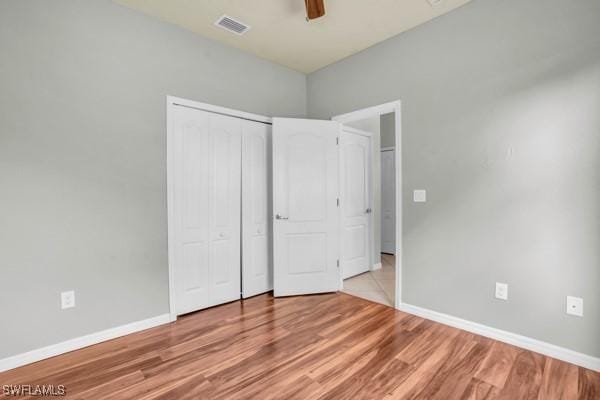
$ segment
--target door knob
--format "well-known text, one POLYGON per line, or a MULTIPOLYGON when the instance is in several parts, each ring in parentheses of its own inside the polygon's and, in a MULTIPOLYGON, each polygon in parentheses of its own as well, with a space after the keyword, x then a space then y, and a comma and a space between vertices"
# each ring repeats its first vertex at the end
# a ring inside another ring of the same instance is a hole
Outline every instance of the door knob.
POLYGON ((368 214, 372 213, 372 209, 371 208, 367 208, 365 212, 368 214))
POLYGON ((290 218, 286 217, 281 216, 283 215, 278 214, 276 214, 275 218, 278 220, 287 220, 290 218))

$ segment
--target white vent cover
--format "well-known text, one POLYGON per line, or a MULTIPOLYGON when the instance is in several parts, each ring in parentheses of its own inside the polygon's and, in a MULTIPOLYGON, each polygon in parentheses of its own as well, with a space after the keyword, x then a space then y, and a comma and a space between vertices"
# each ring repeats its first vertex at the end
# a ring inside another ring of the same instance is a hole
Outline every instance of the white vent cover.
POLYGON ((237 35, 242 35, 250 29, 250 26, 239 21, 227 15, 223 15, 213 24, 237 35))

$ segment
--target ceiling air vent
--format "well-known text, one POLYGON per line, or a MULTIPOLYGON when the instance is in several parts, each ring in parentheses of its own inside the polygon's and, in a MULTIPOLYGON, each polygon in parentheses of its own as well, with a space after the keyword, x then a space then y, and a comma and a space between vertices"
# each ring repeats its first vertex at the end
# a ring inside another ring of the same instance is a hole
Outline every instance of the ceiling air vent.
POLYGON ((250 26, 243 23, 227 15, 222 15, 215 23, 215 25, 238 35, 242 35, 250 29, 250 26))

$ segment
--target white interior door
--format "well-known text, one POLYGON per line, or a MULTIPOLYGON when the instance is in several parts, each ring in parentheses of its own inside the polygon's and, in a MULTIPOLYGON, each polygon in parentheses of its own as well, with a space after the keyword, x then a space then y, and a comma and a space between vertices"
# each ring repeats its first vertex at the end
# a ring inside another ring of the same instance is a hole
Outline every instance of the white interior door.
POLYGON ((271 126, 263 123, 248 121, 242 121, 242 136, 242 294, 245 298, 269 291, 273 289, 272 244, 271 238, 272 224, 271 168, 271 126))
POLYGON ((274 296, 283 296, 338 291, 340 281, 338 257, 339 253, 338 179, 338 156, 337 141, 340 131, 340 126, 338 122, 279 118, 274 118, 273 126, 273 210, 275 214, 274 227, 274 296))
POLYGON ((395 254, 395 235, 396 233, 395 212, 395 151, 394 150, 381 151, 381 171, 382 183, 381 188, 382 200, 381 249, 382 253, 395 254))
POLYGON ((173 266, 175 313, 182 314, 240 298, 240 228, 241 166, 241 120, 234 118, 182 107, 174 107, 172 118, 172 137, 170 141, 170 156, 172 160, 172 202, 173 230, 172 234, 173 266))
POLYGON ((371 171, 371 138, 369 133, 343 126, 340 141, 340 169, 341 173, 340 190, 341 226, 341 255, 340 260, 343 279, 369 271, 370 267, 371 221, 371 185, 370 181, 371 171))

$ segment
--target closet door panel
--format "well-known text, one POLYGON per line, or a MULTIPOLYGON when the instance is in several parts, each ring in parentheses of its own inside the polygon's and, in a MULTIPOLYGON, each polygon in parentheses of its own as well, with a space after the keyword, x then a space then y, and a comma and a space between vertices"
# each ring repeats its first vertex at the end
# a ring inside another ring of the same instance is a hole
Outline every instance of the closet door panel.
POLYGON ((174 164, 173 181, 174 217, 174 256, 175 266, 174 270, 175 304, 178 314, 209 306, 209 251, 210 243, 207 213, 210 202, 208 189, 209 181, 209 151, 210 133, 208 116, 202 113, 198 114, 186 109, 175 109, 174 114, 172 148, 174 164))
POLYGON ((271 218, 272 210, 270 197, 271 189, 270 174, 271 162, 271 125, 248 121, 243 121, 242 168, 242 264, 242 291, 244 299, 273 289, 273 274, 271 241, 272 223, 271 218))
POLYGON ((241 120, 236 118, 223 116, 211 113, 209 117, 211 130, 210 135, 210 181, 211 211, 209 215, 211 243, 209 258, 210 282, 210 304, 214 305, 238 299, 240 298, 240 251, 241 217, 240 212, 241 198, 241 120))
POLYGON ((172 224, 169 238, 172 255, 172 272, 175 312, 182 314, 240 298, 240 229, 241 163, 240 159, 241 145, 241 126, 239 120, 205 112, 176 106, 172 111, 169 155, 172 160, 171 164, 170 181, 172 195, 170 201, 172 224))

